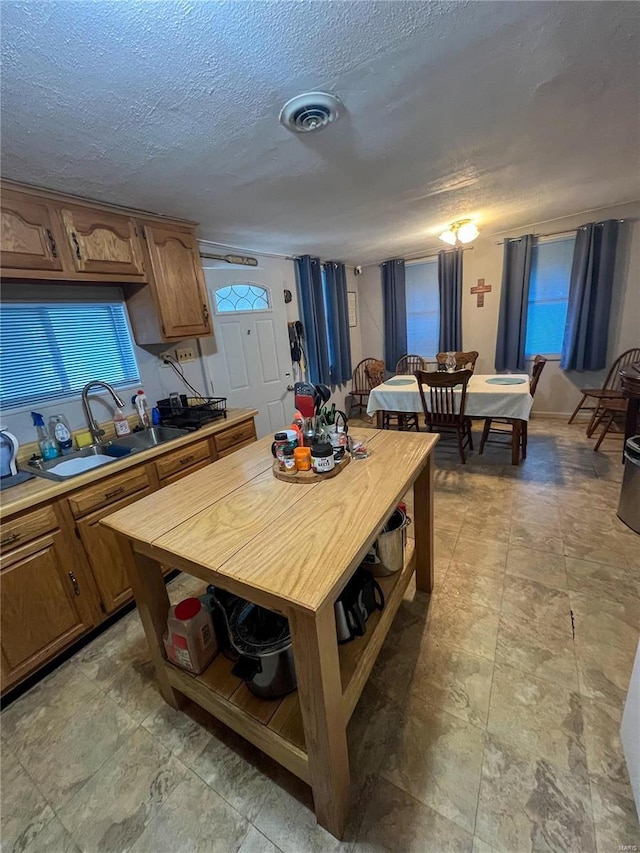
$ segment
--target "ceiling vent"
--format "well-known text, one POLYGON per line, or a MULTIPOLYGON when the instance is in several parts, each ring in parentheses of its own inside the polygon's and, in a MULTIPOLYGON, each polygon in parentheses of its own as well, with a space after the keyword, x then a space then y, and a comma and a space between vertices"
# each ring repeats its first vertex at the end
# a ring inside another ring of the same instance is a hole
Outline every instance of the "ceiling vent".
POLYGON ((287 129, 297 133, 305 133, 317 131, 325 127, 339 118, 343 110, 343 105, 338 97, 330 93, 312 92, 297 96, 289 100, 283 107, 280 113, 279 120, 287 129))

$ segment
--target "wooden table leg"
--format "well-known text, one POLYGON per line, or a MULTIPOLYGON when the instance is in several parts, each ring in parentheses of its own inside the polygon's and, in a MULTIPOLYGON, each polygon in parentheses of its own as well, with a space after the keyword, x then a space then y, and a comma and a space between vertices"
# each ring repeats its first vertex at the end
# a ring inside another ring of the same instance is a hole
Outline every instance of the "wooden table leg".
POLYGON ((384 411, 380 410, 376 410, 376 425, 379 430, 383 429, 383 427, 384 411))
POLYGON ((434 576, 434 510, 433 487, 433 453, 428 458, 425 466, 418 476, 413 485, 414 504, 414 527, 416 566, 416 588, 429 593, 433 590, 434 576))
POLYGON ((166 702, 176 709, 180 707, 184 700, 182 694, 174 690, 170 684, 166 673, 163 638, 166 628, 170 603, 163 577, 161 564, 147 556, 134 552, 131 542, 123 537, 117 536, 119 548, 125 565, 150 650, 151 660, 155 667, 160 691, 166 702))
POLYGON ((292 645, 297 677, 299 694, 316 816, 319 823, 337 838, 342 837, 350 807, 350 780, 345 717, 343 704, 335 619, 333 605, 329 604, 315 614, 295 610, 288 613, 292 639, 292 645))
POLYGON ((520 449, 522 429, 522 421, 519 419, 513 419, 512 424, 512 428, 513 432, 512 437, 512 465, 519 465, 520 457, 520 449))

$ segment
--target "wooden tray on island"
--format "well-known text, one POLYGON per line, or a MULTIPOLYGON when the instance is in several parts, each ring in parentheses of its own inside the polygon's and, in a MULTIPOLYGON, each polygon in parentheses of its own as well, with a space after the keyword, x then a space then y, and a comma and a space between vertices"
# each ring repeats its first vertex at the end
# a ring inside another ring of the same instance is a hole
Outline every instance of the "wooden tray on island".
POLYGON ((304 471, 298 471, 291 473, 284 471, 279 468, 279 462, 275 460, 272 467, 272 472, 275 478, 286 482, 307 484, 335 477, 350 463, 350 454, 346 452, 342 459, 337 463, 331 471, 319 475, 312 470, 304 471))

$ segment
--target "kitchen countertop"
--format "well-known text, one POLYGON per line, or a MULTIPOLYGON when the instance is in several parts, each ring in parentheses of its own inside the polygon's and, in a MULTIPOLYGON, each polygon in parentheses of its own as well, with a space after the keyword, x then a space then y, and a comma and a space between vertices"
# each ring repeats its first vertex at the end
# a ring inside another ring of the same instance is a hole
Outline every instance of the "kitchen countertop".
POLYGON ((230 428, 256 415, 258 410, 249 408, 227 409, 227 417, 207 425, 189 434, 149 449, 136 452, 108 464, 71 478, 64 482, 57 482, 36 475, 33 479, 4 491, 1 496, 0 519, 4 519, 9 516, 106 478, 140 464, 148 462, 159 456, 230 428))

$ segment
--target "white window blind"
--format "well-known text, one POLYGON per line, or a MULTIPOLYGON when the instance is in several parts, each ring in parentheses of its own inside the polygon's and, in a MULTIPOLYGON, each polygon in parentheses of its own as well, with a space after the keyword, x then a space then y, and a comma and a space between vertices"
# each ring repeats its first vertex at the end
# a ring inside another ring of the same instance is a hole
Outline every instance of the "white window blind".
POLYGON ((4 302, 0 307, 1 380, 0 399, 3 408, 23 406, 79 394, 87 382, 100 379, 116 386, 139 382, 139 373, 124 306, 120 303, 77 303, 67 302, 45 303, 18 303, 4 302))
POLYGON ((556 355, 561 352, 566 319, 570 278, 575 237, 571 237, 539 243, 533 247, 530 281, 525 352, 526 356, 533 356, 537 354, 556 355))
POLYGON ((434 358, 439 349, 440 308, 438 282, 438 263, 435 259, 423 263, 406 265, 405 270, 405 281, 407 320, 407 352, 430 358, 434 358))

